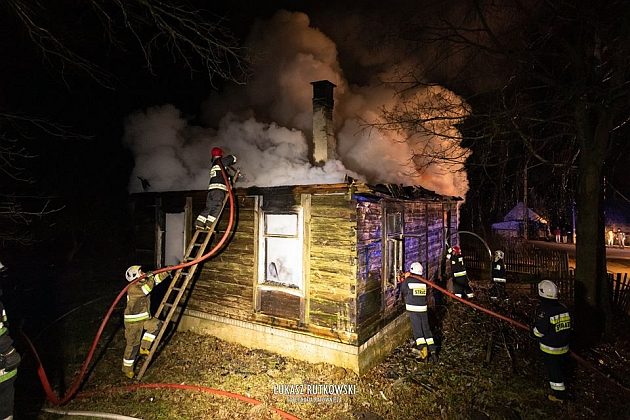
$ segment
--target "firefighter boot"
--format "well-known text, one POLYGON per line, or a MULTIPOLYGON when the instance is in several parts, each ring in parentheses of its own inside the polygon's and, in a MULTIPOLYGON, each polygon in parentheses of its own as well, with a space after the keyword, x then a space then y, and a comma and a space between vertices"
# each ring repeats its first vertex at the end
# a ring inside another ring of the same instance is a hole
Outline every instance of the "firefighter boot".
POLYGON ((139 354, 142 355, 146 356, 150 354, 150 350, 149 348, 145 348, 141 347, 139 350, 139 354))
POLYGON ((426 360, 429 352, 427 346, 423 346, 420 351, 420 355, 421 359, 426 360))
POLYGON ((203 216, 200 215, 196 218, 195 223, 195 228, 201 230, 205 229, 206 222, 206 218, 203 216))
POLYGON ((429 357, 429 362, 436 364, 438 361, 438 357, 436 352, 430 352, 429 357))
POLYGON ((134 377, 135 376, 133 371, 127 371, 129 372, 125 372, 125 376, 130 379, 133 379, 134 377))

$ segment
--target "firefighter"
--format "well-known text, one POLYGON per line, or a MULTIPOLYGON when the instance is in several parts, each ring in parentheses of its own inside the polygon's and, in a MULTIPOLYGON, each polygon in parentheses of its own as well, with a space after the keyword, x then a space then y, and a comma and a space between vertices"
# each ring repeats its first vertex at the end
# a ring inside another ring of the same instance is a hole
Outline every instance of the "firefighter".
POLYGON ((465 297, 469 299, 473 298, 474 294, 470 286, 465 267, 463 257, 461 254, 461 250, 459 246, 456 245, 448 249, 446 258, 451 264, 451 269, 453 277, 453 291, 456 296, 461 297, 465 297))
MULTIPOLYGON (((14 385, 17 374, 17 369, 20 363, 21 359, 19 354, 13 346, 13 341, 9 334, 8 325, 8 320, 5 308, 0 300, 0 419, 6 420, 13 419, 14 396, 15 392, 14 385)), ((6 268, 0 261, 0 272, 6 272, 6 268)), ((2 297, 2 290, 0 287, 0 297, 2 297)))
POLYGON ((235 164, 237 160, 234 155, 230 155, 224 156, 223 150, 218 147, 214 147, 211 151, 212 162, 210 172, 210 177, 205 209, 197 216, 195 223, 196 229, 210 229, 220 214, 227 190, 227 187, 221 171, 220 161, 225 169, 226 168, 235 164))
POLYGON ((494 300, 502 299, 507 301, 507 297, 505 289, 506 284, 506 280, 504 258, 504 252, 500 250, 495 250, 492 266, 492 277, 493 283, 491 291, 491 299, 494 300))
POLYGON ((619 228, 618 228, 616 233, 617 241, 622 249, 625 247, 625 233, 619 228))
POLYGON ((552 393, 548 395, 548 399, 555 402, 560 402, 566 400, 566 386, 564 381, 565 375, 564 371, 569 348, 569 342, 572 326, 570 313, 566 307, 558 301, 558 292, 556 284, 549 280, 543 280, 538 285, 538 293, 541 301, 538 309, 532 333, 538 340, 552 393))
MULTIPOLYGON (((162 325, 162 321, 151 316, 150 311, 150 294, 155 286, 159 284, 170 275, 166 272, 154 274, 149 272, 143 279, 131 285, 127 292, 127 304, 124 313, 124 320, 126 345, 123 358, 122 372, 131 380, 134 376, 134 365, 139 351, 140 355, 148 355, 153 342, 162 325)), ((128 282, 132 282, 144 275, 140 265, 135 265, 128 268, 125 275, 128 282)))
POLYGON ((401 287, 404 298, 406 310, 410 320, 415 341, 412 352, 418 355, 425 361, 428 356, 430 362, 436 362, 437 358, 436 347, 429 323, 427 309, 427 285, 415 276, 423 276, 423 266, 418 261, 411 264, 409 272, 405 272, 401 287))
POLYGON ((613 228, 612 228, 607 231, 607 246, 611 247, 614 245, 614 241, 615 235, 613 228))

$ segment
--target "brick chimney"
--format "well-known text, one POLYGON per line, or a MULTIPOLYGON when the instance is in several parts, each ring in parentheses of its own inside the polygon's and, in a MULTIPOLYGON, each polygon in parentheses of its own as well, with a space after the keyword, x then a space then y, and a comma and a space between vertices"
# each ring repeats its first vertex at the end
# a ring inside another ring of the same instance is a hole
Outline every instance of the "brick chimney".
POLYGON ((333 92, 336 85, 327 80, 311 82, 313 89, 313 153, 312 157, 313 164, 318 165, 324 165, 328 159, 336 159, 336 140, 334 135, 333 118, 333 109, 334 105, 333 92))

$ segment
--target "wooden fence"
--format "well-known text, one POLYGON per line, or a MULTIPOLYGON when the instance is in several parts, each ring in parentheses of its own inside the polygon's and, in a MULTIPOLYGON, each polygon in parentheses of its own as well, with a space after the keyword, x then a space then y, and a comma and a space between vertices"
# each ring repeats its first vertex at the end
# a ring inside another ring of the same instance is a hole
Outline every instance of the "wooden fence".
MULTIPOLYGON (((546 278, 552 280, 567 278, 569 274, 568 253, 564 251, 537 248, 530 244, 520 241, 506 241, 496 245, 496 249, 502 249, 505 255, 504 260, 506 268, 506 276, 508 280, 514 282, 523 281, 528 282, 546 278)), ((472 241, 466 241, 462 239, 462 251, 467 269, 470 273, 471 277, 482 281, 486 280, 490 281, 491 271, 491 257, 483 244, 472 241)))
MULTIPOLYGON (((569 306, 573 305, 575 294, 575 275, 573 269, 569 269, 567 252, 555 250, 538 248, 526 242, 518 240, 493 240, 494 249, 502 249, 505 255, 506 275, 509 288, 537 296, 537 283, 544 279, 552 280, 558 287, 561 299, 569 306)), ((461 246, 467 270, 471 279, 478 281, 491 281, 491 260, 487 249, 480 242, 461 236, 461 246)), ((610 300, 613 311, 630 315, 630 276, 626 273, 608 273, 610 300)))
POLYGON ((611 304, 614 310, 624 314, 630 315, 630 280, 628 277, 628 273, 608 273, 609 289, 611 292, 611 304))

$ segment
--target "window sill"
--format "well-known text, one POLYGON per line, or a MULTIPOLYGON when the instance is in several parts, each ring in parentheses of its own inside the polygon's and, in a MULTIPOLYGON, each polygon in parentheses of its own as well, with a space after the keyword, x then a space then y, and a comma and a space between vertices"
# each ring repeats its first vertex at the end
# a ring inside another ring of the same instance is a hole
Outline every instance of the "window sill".
POLYGON ((261 290, 272 291, 277 291, 293 295, 300 297, 304 297, 303 291, 297 288, 292 288, 284 286, 269 284, 264 283, 260 283, 257 287, 261 290))

